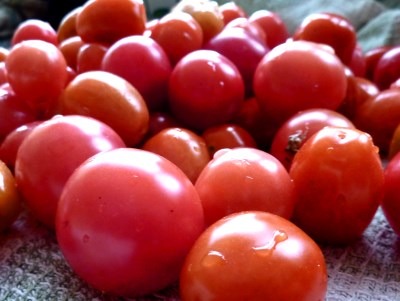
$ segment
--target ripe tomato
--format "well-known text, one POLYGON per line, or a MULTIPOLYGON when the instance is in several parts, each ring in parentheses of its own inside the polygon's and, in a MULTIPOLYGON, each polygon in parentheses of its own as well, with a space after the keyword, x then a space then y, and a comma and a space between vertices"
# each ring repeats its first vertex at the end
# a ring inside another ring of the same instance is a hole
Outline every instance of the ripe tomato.
POLYGON ((47 22, 42 20, 36 19, 26 19, 20 23, 13 33, 11 40, 11 47, 18 43, 27 40, 41 40, 53 44, 57 46, 58 44, 57 31, 47 22))
POLYGON ((237 68, 229 59, 215 51, 209 50, 198 50, 190 53, 180 60, 172 71, 169 82, 169 101, 170 109, 176 119, 189 127, 201 130, 213 125, 224 123, 232 119, 238 111, 244 99, 244 83, 239 71, 237 68))
POLYGON ((269 51, 260 62, 254 74, 254 92, 261 109, 266 113, 268 117, 280 123, 299 111, 312 108, 323 108, 335 110, 340 106, 346 94, 347 83, 347 79, 344 66, 336 56, 323 45, 305 41, 295 41, 279 45, 269 51))
POLYGON ((4 162, 0 161, 0 225, 0 233, 12 225, 22 211, 22 202, 16 183, 14 176, 10 170, 4 162))
POLYGON ((168 87, 168 81, 172 70, 170 62, 167 55, 161 46, 151 38, 141 35, 136 35, 123 38, 118 41, 108 48, 102 60, 102 70, 118 75, 126 80, 137 89, 144 99, 150 111, 159 110, 164 109, 167 103, 168 87))
POLYGON ((108 45, 110 45, 122 38, 133 35, 141 35, 145 30, 147 18, 144 4, 142 0, 89 0, 84 4, 76 17, 76 31, 83 41, 89 43, 93 42, 108 45))
POLYGON ((58 201, 66 181, 75 169, 85 160, 96 153, 126 146, 121 139, 109 126, 92 118, 77 115, 75 116, 56 116, 36 126, 24 140, 20 146, 17 155, 15 165, 15 175, 17 184, 32 215, 48 227, 53 228, 58 201))
POLYGON ((78 14, 82 8, 82 6, 80 6, 76 8, 67 13, 61 20, 58 26, 57 31, 57 38, 59 43, 60 43, 67 38, 69 38, 78 35, 76 28, 76 19, 78 14))
POLYGON ((150 115, 149 124, 149 128, 146 137, 149 138, 156 134, 162 130, 167 128, 176 127, 181 127, 181 126, 175 119, 171 114, 165 111, 162 111, 158 112, 151 112, 150 115))
POLYGON ((247 17, 247 13, 244 8, 233 1, 229 1, 219 5, 219 10, 222 15, 225 26, 227 24, 231 21, 237 18, 247 17))
POLYGON ((210 160, 210 157, 207 146, 203 138, 195 133, 187 129, 179 127, 175 127, 171 128, 167 128, 162 130, 148 139, 143 145, 142 149, 153 152, 166 158, 175 164, 187 175, 190 180, 194 183, 203 169, 210 160))
POLYGON ((68 181, 61 196, 56 219, 56 233, 61 250, 67 261, 75 272, 92 286, 104 292, 121 296, 134 297, 155 292, 175 282, 178 278, 184 259, 194 242, 204 229, 203 213, 199 197, 192 183, 179 168, 168 160, 153 153, 137 149, 122 148, 95 155, 77 168, 68 181))
POLYGON ((385 216, 389 224, 398 236, 400 233, 400 192, 398 188, 398 184, 400 180, 400 153, 397 153, 391 158, 385 168, 384 173, 385 182, 384 185, 384 197, 381 204, 382 209, 385 216))
POLYGON ((388 50, 384 52, 377 62, 374 69, 373 80, 380 90, 384 90, 389 88, 391 84, 397 80, 400 76, 400 46, 394 46, 388 50))
POLYGON ((200 25, 190 14, 177 11, 169 13, 160 19, 151 30, 150 37, 156 41, 163 49, 168 56, 173 66, 184 56, 189 53, 202 47, 203 43, 203 33, 200 25))
POLYGON ((237 18, 225 25, 224 29, 235 28, 239 28, 244 30, 249 36, 258 40, 265 45, 266 45, 266 35, 264 31, 259 24, 252 22, 250 22, 248 18, 242 17, 241 18, 237 18))
POLYGON ((293 185, 288 173, 284 167, 278 160, 268 153, 254 148, 242 147, 231 149, 224 149, 217 152, 212 160, 206 165, 196 181, 195 186, 198 192, 203 205, 206 224, 209 225, 221 218, 231 213, 249 210, 256 210, 267 211, 289 219, 292 215, 294 204, 293 185))
POLYGON ((141 142, 148 129, 149 113, 146 105, 141 95, 131 84, 121 77, 105 71, 89 71, 77 75, 68 85, 63 92, 60 98, 60 113, 66 115, 76 114, 88 116, 95 118, 107 124, 118 133, 128 146, 134 146, 141 142))
POLYGON ((307 15, 298 27, 297 27, 293 36, 293 40, 305 40, 328 45, 332 47, 337 55, 344 64, 349 65, 352 59, 353 53, 356 47, 357 43, 356 31, 349 19, 341 15, 330 13, 318 12, 320 13, 314 13, 307 15))
POLYGON ((349 128, 354 128, 353 123, 346 117, 338 112, 326 109, 310 109, 308 110, 300 111, 283 123, 275 135, 271 145, 270 153, 274 156, 289 170, 292 162, 295 155, 305 142, 314 134, 326 126, 333 126, 349 128))
POLYGON ((43 114, 50 110, 65 87, 68 78, 66 61, 62 53, 57 46, 47 42, 39 40, 27 40, 19 43, 12 47, 5 61, 6 65, 8 81, 18 97, 20 97, 26 101, 30 107, 43 114))
POLYGON ((81 47, 85 44, 79 36, 72 36, 74 37, 67 38, 64 40, 59 44, 59 48, 63 55, 66 60, 68 66, 74 70, 76 71, 77 69, 77 61, 78 53, 81 47))
POLYGON ((273 301, 287 301, 324 300, 327 290, 327 274, 324 256, 319 247, 306 233, 286 219, 266 212, 255 211, 232 214, 218 221, 207 229, 197 240, 188 254, 180 276, 180 291, 182 301, 200 300, 205 301, 241 301, 245 300, 260 301, 268 300, 273 301))
POLYGON ((333 127, 325 127, 308 139, 294 157, 289 174, 293 180, 296 197, 296 204, 293 217, 293 221, 313 238, 322 243, 333 244, 348 244, 359 238, 372 220, 383 197, 383 169, 377 148, 373 143, 370 135, 357 129, 333 127))
POLYGON ((372 81, 373 81, 374 76, 375 68, 379 60, 383 55, 385 53, 390 49, 392 48, 392 46, 388 46, 384 45, 385 46, 380 46, 366 51, 364 55, 366 64, 366 75, 365 73, 366 78, 372 81))
POLYGON ((106 46, 96 43, 84 43, 79 49, 77 54, 77 58, 76 69, 77 73, 84 73, 82 72, 101 70, 102 68, 102 61, 105 54, 108 48, 106 46))

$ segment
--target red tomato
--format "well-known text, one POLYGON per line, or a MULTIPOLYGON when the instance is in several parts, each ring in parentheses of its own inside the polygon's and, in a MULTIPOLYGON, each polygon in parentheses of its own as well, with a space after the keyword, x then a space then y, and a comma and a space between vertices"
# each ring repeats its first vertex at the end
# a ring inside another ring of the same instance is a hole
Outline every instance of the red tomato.
POLYGON ((400 151, 400 122, 399 122, 394 131, 391 139, 390 140, 389 150, 387 155, 387 159, 390 160, 400 151))
POLYGON ((151 30, 150 37, 154 39, 163 49, 168 56, 173 66, 184 56, 189 53, 202 47, 203 43, 203 33, 200 24, 190 14, 177 11, 169 13, 160 19, 151 30))
POLYGON ((74 37, 67 38, 61 42, 59 46, 58 46, 60 50, 63 54, 68 66, 74 70, 77 70, 77 63, 78 53, 81 47, 85 44, 79 36, 72 36, 74 37))
POLYGON ((377 147, 373 143, 370 135, 356 129, 333 127, 325 127, 309 138, 297 153, 293 160, 290 171, 290 175, 293 180, 296 197, 296 204, 293 217, 293 221, 308 234, 319 242, 330 244, 348 244, 359 238, 372 220, 383 197, 383 170, 377 147))
POLYGON ((61 196, 56 219, 56 233, 61 250, 67 261, 75 272, 92 286, 104 292, 121 296, 134 297, 155 292, 177 281, 184 260, 191 246, 204 229, 203 213, 199 197, 193 185, 180 169, 168 160, 153 153, 137 149, 122 148, 95 155, 77 168, 68 181, 61 196))
POLYGON ((231 21, 235 19, 243 17, 247 17, 247 13, 244 8, 233 1, 229 1, 219 5, 219 10, 223 17, 223 20, 225 25, 229 23, 231 21))
POLYGON ((27 19, 22 21, 15 30, 12 36, 11 41, 11 47, 18 43, 27 40, 41 40, 58 46, 58 39, 56 30, 47 22, 42 20, 36 19, 27 19))
POLYGON ((59 43, 66 39, 67 38, 72 37, 78 35, 76 28, 76 22, 77 16, 81 10, 83 6, 79 6, 67 13, 61 20, 58 26, 57 31, 57 36, 59 43))
POLYGON ((400 233, 400 192, 399 188, 400 174, 400 153, 397 153, 391 158, 385 168, 384 173, 385 180, 384 189, 384 197, 381 206, 384 214, 389 224, 398 236, 400 233))
POLYGON ((203 138, 195 133, 187 129, 179 127, 174 127, 172 128, 167 128, 162 130, 148 139, 143 145, 142 149, 161 155, 175 164, 185 173, 190 180, 194 183, 203 169, 210 160, 210 157, 207 146, 203 138))
POLYGON ((186 259, 180 278, 180 291, 182 301, 200 300, 205 301, 239 301, 248 300, 257 301, 272 300, 287 301, 324 300, 327 290, 327 272, 324 256, 319 247, 306 233, 289 221, 281 217, 266 212, 256 211, 250 211, 231 215, 218 221, 207 229, 196 241, 186 259))
POLYGON ((390 49, 384 52, 377 62, 374 69, 373 80, 380 90, 384 90, 389 88, 391 84, 397 80, 400 76, 400 46, 395 46, 390 49))
POLYGON ((160 112, 154 112, 150 113, 149 126, 149 128, 147 134, 147 138, 151 137, 159 132, 164 129, 174 127, 180 127, 180 125, 171 114, 167 112, 162 111, 160 112))
POLYGON ((84 4, 76 17, 75 26, 78 34, 84 42, 91 43, 97 43, 110 45, 122 38, 133 35, 141 35, 145 30, 147 18, 144 4, 142 0, 89 0, 84 4))
POLYGON ((89 71, 101 70, 102 61, 105 54, 108 48, 100 44, 94 43, 84 43, 78 51, 77 56, 77 64, 76 69, 77 73, 81 73, 89 71))
POLYGON ((196 181, 195 186, 198 192, 203 205, 206 224, 209 225, 221 218, 231 213, 249 210, 256 210, 267 211, 279 215, 288 219, 292 216, 294 205, 293 185, 288 173, 284 167, 278 160, 268 153, 254 148, 242 147, 233 149, 224 149, 217 152, 212 160, 206 165, 196 181))
MULTIPOLYGON (((242 17, 241 18, 237 18, 225 25, 224 29, 235 28, 239 28, 244 30, 246 34, 250 35, 249 36, 258 40, 265 45, 266 45, 266 35, 264 31, 259 24, 252 22, 250 22, 248 18, 242 17)), ((266 46, 268 49, 270 48, 266 46)))
POLYGON ((247 19, 252 23, 256 23, 264 30, 266 38, 266 43, 271 49, 278 45, 283 43, 289 38, 289 34, 286 25, 282 19, 279 14, 271 11, 262 9, 263 10, 258 10, 252 13, 247 19))
POLYGON ((125 79, 135 87, 143 97, 150 111, 164 109, 167 101, 168 82, 171 71, 171 64, 166 53, 160 45, 151 38, 139 35, 131 36, 121 39, 108 48, 103 58, 102 65, 102 70, 107 71, 120 76, 125 79))
POLYGON ((218 125, 207 128, 202 134, 202 136, 206 143, 211 157, 219 150, 224 148, 247 147, 257 148, 257 143, 248 131, 242 127, 236 124, 230 123, 227 124, 218 125))
POLYGON ((354 128, 353 123, 345 116, 335 111, 324 109, 310 109, 308 110, 300 111, 286 121, 280 128, 275 135, 271 146, 270 153, 274 156, 289 170, 292 162, 295 155, 305 142, 314 134, 326 126, 333 126, 349 128, 354 128))
POLYGON ((26 40, 15 45, 10 51, 5 61, 6 65, 8 81, 18 97, 20 97, 28 103, 30 107, 42 113, 46 112, 54 105, 65 86, 68 78, 66 61, 62 53, 57 46, 47 42, 39 40, 26 40))
POLYGON ((238 111, 244 99, 244 83, 239 71, 237 68, 229 59, 215 51, 209 50, 198 50, 190 53, 180 60, 173 70, 169 82, 169 103, 172 114, 181 122, 189 127, 201 130, 213 125, 224 123, 232 119, 238 111))
POLYGON ((367 66, 366 65, 366 61, 362 48, 359 44, 357 44, 353 52, 352 58, 348 64, 348 66, 352 72, 355 76, 364 78, 366 75, 366 70, 367 66))
POLYGON ((31 213, 41 222, 47 226, 53 228, 58 201, 66 181, 75 169, 84 161, 91 156, 97 153, 125 146, 121 138, 109 127, 105 124, 92 118, 77 115, 75 116, 56 116, 49 120, 45 121, 33 129, 20 145, 15 162, 15 175, 17 184, 31 213))
POLYGON ((318 12, 320 13, 314 13, 307 15, 298 27, 293 35, 293 40, 305 40, 328 45, 332 47, 337 55, 343 63, 347 65, 351 62, 354 51, 357 44, 357 38, 355 29, 349 19, 341 15, 330 13, 318 12))
POLYGON ((365 73, 366 78, 372 81, 373 81, 374 76, 375 68, 379 60, 383 55, 385 53, 390 49, 393 47, 391 46, 380 46, 367 51, 366 50, 365 56, 364 54, 366 65, 366 75, 365 73))
POLYGON ((323 108, 335 110, 340 106, 346 94, 347 83, 347 79, 344 66, 336 56, 323 45, 305 41, 295 41, 282 44, 270 50, 264 57, 259 64, 254 75, 254 92, 261 109, 272 119, 280 123, 299 111, 311 108, 323 108))

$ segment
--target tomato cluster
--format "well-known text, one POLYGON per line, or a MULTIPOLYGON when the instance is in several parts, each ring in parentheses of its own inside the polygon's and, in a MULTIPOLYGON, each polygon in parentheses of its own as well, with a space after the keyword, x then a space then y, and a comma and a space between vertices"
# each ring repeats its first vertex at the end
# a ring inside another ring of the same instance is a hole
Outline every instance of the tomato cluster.
POLYGON ((400 234, 400 194, 397 188, 400 177, 400 99, 399 46, 385 46, 364 53, 357 41, 355 29, 347 18, 327 12, 310 14, 291 35, 278 14, 265 10, 249 13, 233 2, 219 5, 216 1, 181 1, 164 16, 156 20, 147 20, 145 4, 139 0, 90 0, 65 16, 56 30, 41 20, 27 20, 15 30, 10 49, 2 49, 0 57, 0 176, 0 231, 10 227, 24 208, 56 234, 61 251, 72 268, 82 279, 103 292, 128 297, 150 294, 179 282, 181 300, 323 300, 327 290, 327 270, 320 246, 324 244, 346 245, 360 238, 381 205, 393 230, 400 234), (385 169, 382 160, 390 160, 385 169))

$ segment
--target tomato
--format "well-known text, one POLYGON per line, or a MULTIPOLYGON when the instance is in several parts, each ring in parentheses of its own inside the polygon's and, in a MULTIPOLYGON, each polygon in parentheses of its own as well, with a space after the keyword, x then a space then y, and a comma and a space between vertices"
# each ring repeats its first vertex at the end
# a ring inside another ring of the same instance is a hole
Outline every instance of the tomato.
POLYGON ((211 157, 219 150, 225 148, 245 147, 249 147, 256 148, 257 144, 255 140, 252 136, 247 130, 240 126, 236 124, 232 123, 228 123, 210 127, 205 130, 202 134, 202 136, 205 141, 209 151, 211 157))
POLYGON ((223 19, 225 25, 236 18, 247 17, 247 13, 244 8, 233 1, 229 1, 219 5, 219 10, 222 15, 223 19))
POLYGON ((390 140, 389 149, 387 156, 388 161, 389 160, 393 158, 400 150, 400 121, 399 123, 396 127, 390 140))
POLYGON ((267 211, 289 219, 292 215, 294 204, 294 198, 292 182, 287 171, 281 163, 274 157, 268 153, 254 148, 243 147, 221 150, 215 153, 214 158, 206 165, 196 181, 195 186, 199 194, 204 210, 204 214, 207 226, 221 218, 231 213, 249 210, 256 210, 267 211))
POLYGON ((161 112, 152 112, 150 113, 149 124, 149 128, 147 132, 147 138, 151 137, 159 132, 164 129, 172 127, 181 127, 181 126, 170 113, 163 111, 159 111, 161 112))
POLYGON ((96 153, 126 146, 121 139, 109 126, 92 118, 76 115, 74 116, 56 116, 36 126, 24 140, 20 146, 17 155, 15 165, 15 176, 17 184, 32 215, 49 228, 53 228, 58 201, 66 181, 75 169, 85 160, 96 153))
POLYGON ((36 115, 27 105, 21 97, 17 95, 7 83, 0 87, 0 142, 13 130, 21 125, 26 123, 31 122, 37 119, 36 115))
POLYGON ((366 78, 372 81, 373 81, 375 69, 377 64, 379 60, 383 55, 385 53, 390 49, 393 47, 391 46, 387 46, 383 45, 385 46, 381 46, 374 48, 373 48, 365 52, 364 57, 365 57, 366 69, 366 75, 365 73, 366 78))
POLYGON ((27 40, 41 40, 53 44, 57 46, 58 44, 57 31, 47 22, 42 20, 36 19, 26 19, 20 23, 13 33, 11 40, 11 47, 20 42, 27 40))
POLYGON ((344 245, 353 242, 360 237, 372 220, 383 197, 383 169, 377 148, 374 144, 370 135, 357 129, 334 127, 325 127, 308 139, 294 157, 289 174, 293 180, 296 197, 296 204, 293 216, 293 220, 296 224, 317 241, 325 244, 344 245))
POLYGON ((18 217, 22 211, 22 201, 18 190, 16 184, 15 178, 10 170, 4 162, 0 161, 0 225, 0 233, 12 225, 18 217))
POLYGON ((203 43, 203 33, 200 24, 190 14, 177 11, 169 13, 160 19, 157 23, 151 30, 150 37, 154 39, 163 49, 168 56, 173 66, 184 56, 189 53, 202 47, 203 43))
POLYGON ((218 221, 212 225, 198 238, 187 256, 180 278, 180 291, 182 301, 200 300, 207 301, 241 301, 246 300, 259 301, 263 300, 282 301, 324 300, 327 290, 327 273, 325 259, 318 245, 302 230, 286 219, 270 213, 258 211, 252 211, 233 214, 218 221))
POLYGON ((73 70, 77 70, 77 63, 78 53, 80 49, 84 44, 83 40, 78 36, 72 36, 74 37, 67 38, 60 43, 59 48, 60 50, 63 54, 68 66, 72 68, 73 70))
POLYGON ((372 137, 375 144, 379 147, 381 155, 386 155, 389 149, 391 139, 395 130, 399 123, 400 117, 400 89, 389 89, 380 92, 376 95, 366 100, 359 108, 356 112, 355 116, 353 119, 355 126, 361 130, 369 133, 372 137))
POLYGON ((280 44, 285 43, 289 36, 288 30, 285 23, 281 17, 278 13, 263 9, 252 12, 248 19, 251 23, 256 23, 264 30, 266 38, 266 43, 271 49, 280 44))
POLYGON ((67 86, 60 97, 60 113, 64 115, 78 114, 92 117, 105 123, 115 130, 125 142, 129 146, 134 146, 141 142, 147 131, 149 120, 149 113, 146 105, 141 95, 131 84, 121 77, 105 71, 89 71, 77 75, 67 86))
POLYGON ((244 30, 249 36, 258 40, 262 43, 266 45, 266 35, 264 31, 258 23, 250 22, 248 18, 242 17, 241 18, 237 18, 225 25, 224 29, 235 28, 240 28, 244 30))
POLYGON ((167 128, 162 130, 148 139, 143 145, 142 149, 153 152, 168 159, 179 167, 187 176, 190 180, 194 183, 203 169, 210 160, 210 157, 206 143, 202 137, 187 129, 179 127, 174 127, 172 128, 167 128))
POLYGON ((400 46, 395 46, 383 53, 377 62, 375 67, 373 76, 373 80, 380 90, 384 90, 389 88, 391 84, 397 80, 400 76, 400 70, 399 72, 400 62, 400 46))
POLYGON ((400 235, 400 196, 398 186, 400 179, 400 154, 398 153, 391 158, 385 168, 384 173, 385 182, 384 185, 384 197, 381 204, 382 210, 390 226, 395 232, 398 235, 400 235))
POLYGON ((275 157, 289 170, 292 162, 295 155, 305 142, 314 134, 326 126, 333 126, 349 128, 354 128, 353 123, 346 117, 338 112, 326 109, 307 109, 309 110, 300 111, 287 120, 279 129, 275 135, 272 142, 270 152, 275 157))
POLYGON ((323 108, 335 110, 340 106, 346 94, 347 80, 345 69, 339 59, 323 45, 305 41, 295 41, 279 45, 269 51, 260 62, 254 74, 254 92, 261 109, 267 114, 268 118, 276 120, 280 123, 299 111, 312 108, 323 108))
POLYGON ((83 41, 89 43, 98 43, 108 45, 114 43, 120 39, 132 35, 142 35, 145 29, 147 19, 144 4, 142 0, 90 0, 84 3, 76 18, 76 31, 83 41))
POLYGON ((54 105, 65 86, 68 78, 66 61, 62 53, 57 46, 47 42, 39 40, 27 40, 19 43, 12 47, 5 61, 6 65, 8 81, 18 97, 25 100, 30 107, 43 114, 47 111, 54 105))
POLYGON ((168 82, 172 69, 171 64, 166 53, 160 45, 151 38, 140 35, 135 35, 121 39, 108 48, 102 60, 102 70, 118 75, 125 79, 135 87, 143 97, 150 111, 165 109, 167 101, 168 82))
POLYGON ((269 49, 261 40, 250 35, 246 29, 239 27, 229 27, 229 23, 223 30, 208 41, 203 48, 216 51, 232 61, 238 69, 243 79, 247 95, 253 95, 253 79, 254 73, 260 61, 269 50, 269 49))
POLYGON ((169 104, 171 112, 176 119, 189 127, 201 130, 213 125, 224 123, 232 119, 238 111, 244 99, 244 83, 239 71, 237 68, 229 59, 215 51, 209 50, 198 50, 190 53, 180 60, 177 65, 173 68, 169 82, 169 104))
POLYGON ((100 44, 94 43, 84 43, 78 51, 77 56, 77 64, 76 69, 77 73, 81 73, 89 71, 102 70, 102 61, 105 54, 108 48, 100 44))
POLYGON ((134 297, 155 292, 177 281, 184 259, 194 242, 204 229, 203 213, 199 197, 192 183, 178 167, 165 158, 147 151, 129 148, 121 148, 96 155, 89 159, 76 169, 69 179, 61 196, 57 212, 56 225, 56 233, 60 248, 67 261, 78 276, 100 291, 121 296, 134 297))
POLYGON ((366 70, 367 66, 366 65, 366 61, 362 48, 359 44, 357 44, 353 52, 352 58, 348 64, 348 66, 354 75, 358 77, 364 78, 366 75, 366 70))
POLYGON ((356 31, 350 20, 345 17, 345 16, 332 13, 319 12, 310 14, 304 18, 300 25, 296 29, 293 35, 293 40, 305 40, 328 45, 332 47, 337 55, 343 63, 347 65, 351 62, 354 50, 355 50, 357 43, 356 31))
POLYGON ((76 28, 76 22, 77 16, 81 10, 83 6, 79 6, 67 13, 61 20, 58 26, 57 31, 57 38, 59 43, 60 43, 67 38, 73 37, 78 35, 76 28))

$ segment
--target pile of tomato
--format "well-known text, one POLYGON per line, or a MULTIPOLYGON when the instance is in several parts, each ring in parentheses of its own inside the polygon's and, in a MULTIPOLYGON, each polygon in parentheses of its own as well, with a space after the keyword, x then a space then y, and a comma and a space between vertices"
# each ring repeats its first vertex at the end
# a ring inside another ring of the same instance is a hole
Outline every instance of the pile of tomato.
POLYGON ((291 35, 279 15, 266 9, 249 13, 233 2, 222 4, 204 0, 179 2, 169 13, 157 20, 147 20, 144 3, 139 0, 90 0, 66 15, 56 30, 41 20, 26 20, 16 29, 9 48, 0 51, 0 231, 7 231, 24 209, 54 233, 65 259, 80 278, 103 293, 132 298, 149 294, 177 284, 183 300, 325 300, 328 276, 321 245, 348 245, 360 238, 380 206, 393 230, 400 234, 400 193, 397 188, 400 178, 400 46, 386 46, 366 51, 361 50, 354 27, 346 17, 328 12, 310 14, 291 35))

